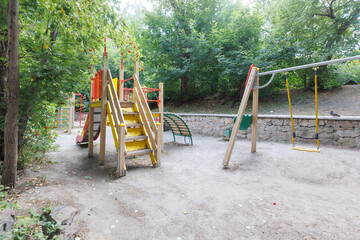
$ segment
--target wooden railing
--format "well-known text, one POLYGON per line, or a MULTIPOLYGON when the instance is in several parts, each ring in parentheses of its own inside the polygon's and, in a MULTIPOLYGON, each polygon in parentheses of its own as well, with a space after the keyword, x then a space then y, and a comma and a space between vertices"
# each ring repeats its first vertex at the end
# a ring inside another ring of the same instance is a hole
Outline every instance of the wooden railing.
POLYGON ((144 127, 146 131, 150 141, 153 150, 157 150, 158 149, 157 142, 151 130, 153 129, 156 135, 158 130, 154 120, 147 103, 146 103, 144 95, 140 88, 139 83, 135 84, 135 82, 138 78, 134 79, 134 93, 135 101, 136 101, 139 113, 143 121, 144 127))

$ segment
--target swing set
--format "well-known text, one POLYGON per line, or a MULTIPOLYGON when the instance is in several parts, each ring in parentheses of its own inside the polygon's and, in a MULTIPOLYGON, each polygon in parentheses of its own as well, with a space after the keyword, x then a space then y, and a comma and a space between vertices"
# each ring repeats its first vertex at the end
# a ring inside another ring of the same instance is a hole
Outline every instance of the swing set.
POLYGON ((225 168, 228 166, 237 136, 240 127, 243 121, 248 122, 247 127, 252 126, 251 143, 251 152, 256 152, 257 121, 258 110, 259 90, 269 86, 277 73, 284 73, 286 80, 286 85, 292 128, 292 143, 293 145, 292 150, 320 153, 320 140, 318 130, 319 130, 318 117, 318 107, 317 78, 318 77, 317 72, 320 66, 326 66, 332 64, 356 60, 360 60, 360 55, 351 57, 303 65, 260 73, 259 68, 253 65, 251 67, 246 81, 245 90, 241 102, 230 137, 229 142, 223 161, 223 167, 225 168), (314 136, 301 136, 296 134, 293 117, 289 85, 288 74, 290 71, 294 71, 307 68, 312 68, 314 71, 315 103, 315 123, 316 123, 314 136), (296 138, 305 139, 314 139, 317 145, 317 148, 312 148, 296 146, 295 143, 296 138), (248 100, 251 92, 253 92, 252 99, 252 121, 249 120, 249 115, 244 115, 248 100), (259 76, 272 75, 270 79, 266 84, 259 86, 259 76))

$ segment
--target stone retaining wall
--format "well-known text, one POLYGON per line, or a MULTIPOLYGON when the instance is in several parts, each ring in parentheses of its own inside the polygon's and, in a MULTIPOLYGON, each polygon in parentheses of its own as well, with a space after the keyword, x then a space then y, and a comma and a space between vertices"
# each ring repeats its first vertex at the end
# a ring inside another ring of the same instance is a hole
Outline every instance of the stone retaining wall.
MULTIPOLYGON (((332 145, 350 148, 360 148, 360 117, 319 117, 319 137, 322 145, 332 145)), ((190 114, 180 113, 179 115, 187 122, 190 127, 192 132, 217 137, 222 137, 224 128, 225 129, 233 126, 233 120, 236 115, 224 114, 190 114)), ((257 138, 261 141, 291 142, 292 136, 291 121, 290 116, 282 115, 258 115, 258 133, 257 138)), ((297 135, 313 137, 315 132, 315 117, 307 116, 294 116, 294 122, 297 135)), ((244 131, 239 131, 238 138, 245 139, 251 139, 251 127, 244 131)), ((296 141, 297 141, 315 144, 315 140, 305 140, 297 138, 296 141)))

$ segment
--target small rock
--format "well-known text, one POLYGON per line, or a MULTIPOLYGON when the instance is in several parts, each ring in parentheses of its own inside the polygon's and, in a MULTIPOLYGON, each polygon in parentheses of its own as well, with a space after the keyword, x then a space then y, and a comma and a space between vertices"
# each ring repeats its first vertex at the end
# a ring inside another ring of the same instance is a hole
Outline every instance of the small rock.
POLYGON ((0 212, 0 234, 6 232, 11 231, 9 230, 13 229, 15 222, 15 214, 13 210, 6 208, 0 212))
POLYGON ((61 239, 73 239, 77 235, 79 231, 79 227, 77 223, 78 221, 73 220, 76 218, 76 217, 79 211, 76 209, 72 207, 65 204, 58 206, 53 209, 48 217, 48 220, 54 221, 59 224, 61 224, 61 229, 60 233, 63 238, 61 239))

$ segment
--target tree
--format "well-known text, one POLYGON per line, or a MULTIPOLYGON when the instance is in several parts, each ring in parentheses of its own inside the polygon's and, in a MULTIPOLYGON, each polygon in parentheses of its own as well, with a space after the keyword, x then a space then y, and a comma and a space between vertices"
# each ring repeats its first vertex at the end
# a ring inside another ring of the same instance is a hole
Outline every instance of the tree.
POLYGON ((7 77, 7 84, 6 88, 7 98, 7 106, 5 124, 5 131, 4 135, 5 141, 5 149, 4 170, 2 176, 2 185, 13 188, 15 187, 17 170, 18 150, 18 129, 17 125, 19 101, 19 61, 18 57, 19 53, 19 39, 18 28, 19 8, 19 4, 18 0, 13 0, 8 2, 8 51, 7 58, 8 56, 7 77))
MULTIPOLYGON (((359 45, 358 38, 360 31, 360 4, 359 0, 350 1, 344 0, 273 0, 265 3, 266 8, 265 15, 269 20, 266 27, 265 43, 263 54, 266 57, 263 62, 268 62, 267 67, 271 68, 282 67, 285 62, 287 66, 304 64, 319 61, 331 60, 334 56, 339 57, 354 54, 359 45)), ((319 89, 324 88, 330 78, 326 65, 319 70, 319 89)), ((297 86, 305 86, 309 88, 313 86, 313 81, 307 82, 306 77, 312 71, 304 70, 297 73, 297 79, 303 79, 303 84, 299 80, 297 86)))
MULTIPOLYGON (((20 157, 28 155, 23 150, 32 145, 39 138, 33 133, 48 130, 51 115, 48 109, 49 104, 63 102, 67 95, 89 86, 89 81, 92 70, 87 68, 103 59, 88 50, 98 49, 98 53, 103 51, 105 37, 113 38, 116 46, 121 46, 126 40, 127 28, 124 21, 110 5, 107 0, 88 0, 80 2, 73 0, 46 1, 32 0, 20 0, 19 19, 19 40, 20 46, 19 50, 20 90, 20 97, 18 118, 11 123, 18 123, 18 129, 17 138, 20 157)), ((0 66, 0 155, 2 151, 2 131, 7 130, 1 122, 4 115, 1 107, 5 101, 5 106, 9 109, 10 100, 3 101, 11 95, 3 95, 2 89, 10 89, 7 84, 12 82, 6 82, 7 77, 2 70, 10 63, 3 51, 7 46, 3 44, 4 40, 3 33, 6 28, 6 22, 1 14, 0 41, 1 39, 0 66)), ((8 168, 3 171, 3 178, 8 172, 8 168)), ((1 1, 0 6, 6 5, 5 1, 1 1)))

